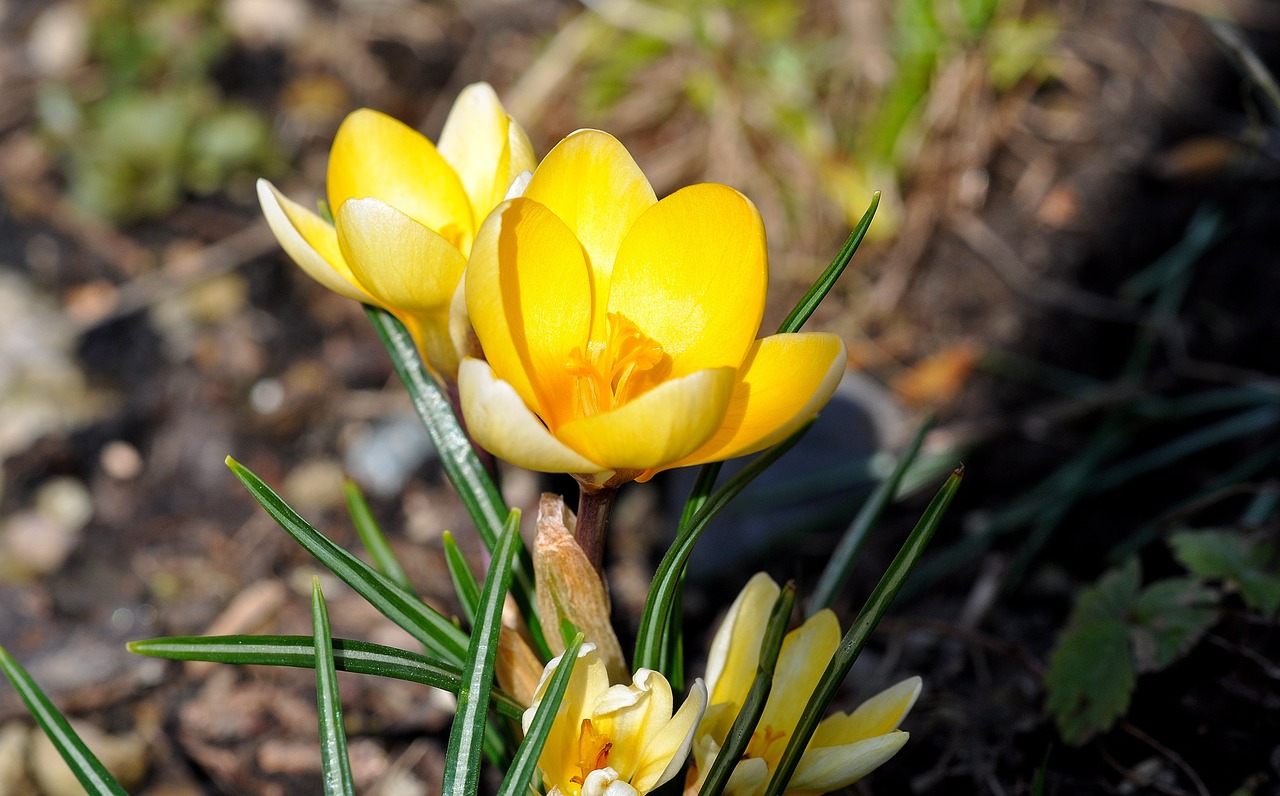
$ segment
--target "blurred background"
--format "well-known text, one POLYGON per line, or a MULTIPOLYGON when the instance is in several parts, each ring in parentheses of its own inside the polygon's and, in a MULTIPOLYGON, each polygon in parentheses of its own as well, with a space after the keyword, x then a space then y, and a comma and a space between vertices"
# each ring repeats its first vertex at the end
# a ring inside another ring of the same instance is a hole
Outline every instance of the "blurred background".
MULTIPOLYGON (((700 672, 710 627, 755 569, 797 580, 803 598, 861 500, 928 414, 939 418, 895 505, 868 541, 837 609, 847 625, 945 472, 963 458, 967 479, 928 556, 852 673, 841 700, 846 706, 910 674, 926 678, 906 749, 852 793, 1280 793, 1280 569, 1275 556, 1280 513, 1280 91, 1280 9, 1265 0, 562 0, 0 0, 0 640, 83 727, 134 794, 310 794, 320 790, 313 680, 309 673, 173 665, 128 655, 123 642, 156 635, 309 631, 307 587, 321 573, 336 634, 411 647, 413 642, 323 572, 249 498, 222 464, 229 453, 257 472, 334 540, 356 545, 340 492, 347 475, 362 485, 423 596, 456 614, 439 535, 452 529, 480 566, 480 550, 361 308, 311 282, 283 256, 256 209, 253 180, 264 175, 304 203, 322 195, 328 146, 343 116, 362 105, 388 112, 435 138, 459 89, 489 80, 542 153, 576 127, 602 127, 622 139, 662 195, 690 182, 721 181, 744 191, 761 208, 769 235, 772 286, 764 327, 773 329, 836 251, 877 190, 884 194, 869 239, 809 327, 841 333, 850 350, 849 376, 821 431, 720 523, 710 544, 725 555, 697 568, 686 592, 689 671, 700 672)), ((405 683, 343 679, 355 780, 362 793, 403 796, 436 792, 453 698, 405 683)), ((623 490, 607 555, 621 632, 630 635, 688 483, 678 475, 623 490)), ((0 794, 75 794, 12 691, 0 687, 0 794)), ((534 505, 540 489, 572 487, 509 470, 503 485, 513 505, 534 505)))

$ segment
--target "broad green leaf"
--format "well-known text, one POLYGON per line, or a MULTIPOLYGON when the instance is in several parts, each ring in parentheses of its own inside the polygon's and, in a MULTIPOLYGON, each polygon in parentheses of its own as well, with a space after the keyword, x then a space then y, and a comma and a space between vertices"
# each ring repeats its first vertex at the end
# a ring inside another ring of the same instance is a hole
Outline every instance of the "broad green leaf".
POLYGON ((1268 617, 1274 617, 1280 608, 1280 547, 1272 540, 1251 537, 1241 532, 1222 530, 1177 533, 1168 540, 1178 561, 1192 573, 1202 578, 1227 581, 1237 589, 1247 605, 1268 617))
POLYGON ((312 607, 314 662, 317 684, 317 702, 324 788, 326 796, 355 796, 336 676, 333 647, 327 611, 318 578, 313 578, 312 607))
POLYGON ((1108 729, 1127 709, 1136 679, 1130 656, 1130 626, 1118 619, 1094 619, 1069 626, 1062 634, 1051 656, 1045 682, 1047 693, 1046 707, 1054 717, 1062 737, 1069 745, 1080 746, 1100 731, 1108 729))
POLYGON ((427 650, 450 662, 460 663, 465 655, 467 635, 447 619, 423 603, 420 599, 324 536, 308 523, 252 472, 228 456, 226 463, 277 523, 325 566, 386 616, 421 642, 427 650))
MULTIPOLYGON (((384 345, 438 454, 445 473, 457 491, 487 549, 493 552, 507 516, 508 510, 497 486, 476 455, 470 440, 454 412, 450 399, 426 370, 411 336, 399 320, 383 309, 365 305, 366 313, 384 345)), ((527 551, 522 548, 516 569, 512 595, 526 621, 536 648, 545 659, 551 657, 536 612, 536 598, 532 562, 527 551)))
POLYGON ((1193 576, 1161 580, 1148 586, 1137 599, 1132 612, 1134 623, 1131 635, 1133 662, 1138 673, 1163 669, 1189 651, 1218 619, 1217 596, 1193 576))
POLYGON ((724 743, 706 775, 697 796, 718 796, 722 793, 739 761, 743 758, 763 712, 771 691, 777 659, 785 637, 795 598, 795 585, 788 582, 781 591, 772 609, 761 644, 756 674, 749 688, 741 709, 727 733, 724 743))
POLYGON ((447 566, 468 627, 474 626, 476 611, 480 596, 480 588, 476 581, 475 577, 450 532, 442 533, 442 542, 447 566))
POLYGON ((87 793, 93 796, 129 796, 74 731, 66 720, 27 672, 4 648, 0 646, 0 668, 14 687, 32 715, 48 737, 87 793))
POLYGON ((412 593, 413 587, 381 528, 376 521, 369 506, 357 484, 347 479, 344 483, 344 495, 353 524, 363 544, 379 570, 404 590, 412 593))
POLYGON ((523 740, 520 744, 498 792, 498 796, 522 796, 527 792, 537 790, 533 784, 537 771, 537 764, 567 688, 583 642, 583 636, 579 633, 569 641, 557 667, 548 684, 523 740))
POLYGON ((885 614, 913 568, 919 560, 944 516, 962 481, 964 471, 962 466, 953 472, 930 503, 861 609, 827 666, 804 710, 765 791, 766 796, 779 796, 785 792, 803 753, 841 684, 861 652, 874 629, 885 614))
MULTIPOLYGON (((173 660, 192 660, 244 665, 263 665, 313 668, 315 659, 314 640, 311 636, 268 636, 235 635, 200 637, 171 637, 133 641, 126 645, 133 653, 173 660)), ((457 694, 461 685, 461 672, 457 666, 401 649, 363 641, 337 638, 332 640, 335 668, 341 671, 398 679, 423 684, 457 694)), ((518 720, 525 709, 515 699, 501 692, 494 691, 493 696, 495 710, 504 717, 518 720)))
POLYGON ((477 792, 483 746, 504 602, 510 586, 520 544, 519 524, 521 512, 512 509, 499 540, 476 607, 476 619, 462 672, 462 684, 458 694, 458 704, 447 748, 441 792, 453 796, 471 796, 477 792))

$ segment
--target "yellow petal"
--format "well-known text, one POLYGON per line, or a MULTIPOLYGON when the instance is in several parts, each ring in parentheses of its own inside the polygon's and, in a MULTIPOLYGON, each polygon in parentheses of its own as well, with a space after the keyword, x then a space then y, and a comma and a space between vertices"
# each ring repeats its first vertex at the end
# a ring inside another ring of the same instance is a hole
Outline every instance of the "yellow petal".
POLYGON ((610 281, 607 311, 621 313, 662 346, 665 353, 672 357, 673 378, 710 367, 738 367, 756 338, 763 312, 767 285, 767 257, 763 223, 754 205, 742 194, 724 185, 704 184, 684 188, 658 202, 637 219, 621 244, 610 281))
MULTIPOLYGON (((509 150, 508 169, 506 182, 508 187, 521 173, 531 172, 537 167, 538 161, 532 144, 524 128, 516 120, 509 119, 508 134, 508 146, 509 150)), ((502 191, 506 192, 507 186, 502 191)))
POLYGON ((547 208, 527 198, 517 198, 499 205, 480 228, 467 270, 466 283, 467 310, 486 357, 493 368, 552 429, 574 415, 575 381, 566 368, 572 350, 586 345, 591 315, 591 282, 582 249, 570 230, 547 208))
POLYGON ((776 334, 757 341, 745 359, 723 424, 717 434, 694 453, 672 466, 682 466, 726 459, 751 453, 782 441, 814 416, 830 399, 844 374, 846 358, 843 342, 837 336, 824 333, 776 334))
POLYGON ((537 168, 524 195, 543 204, 567 224, 587 252, 596 288, 595 325, 597 340, 604 337, 605 299, 615 258, 624 237, 639 216, 657 201, 650 184, 622 144, 609 134, 596 130, 579 130, 566 137, 552 149, 537 168))
MULTIPOLYGON (((758 725, 790 734, 795 728, 808 700, 841 640, 839 621, 831 610, 825 609, 813 615, 800 626, 786 635, 777 660, 773 681, 773 688, 758 725)), ((785 744, 772 744, 766 756, 773 765, 781 755, 785 744)))
POLYGON ((492 87, 485 83, 475 83, 464 88, 457 97, 446 120, 437 145, 440 154, 456 172, 470 200, 473 226, 477 227, 490 210, 500 202, 511 180, 510 120, 492 87))
POLYGON ((921 677, 911 677, 881 692, 862 703, 852 714, 837 713, 820 722, 811 741, 811 747, 834 746, 886 734, 896 730, 905 716, 914 705, 922 689, 921 677))
POLYGON ((496 378, 487 362, 468 358, 462 361, 458 373, 458 384, 462 411, 468 431, 477 444, 500 458, 527 469, 548 472, 594 473, 610 469, 594 463, 569 448, 552 436, 509 384, 496 378))
MULTIPOLYGON (((715 634, 709 653, 706 668, 706 678, 712 704, 728 703, 740 709, 757 669, 760 647, 771 610, 780 592, 779 586, 766 573, 760 572, 752 577, 736 598, 715 634)), ((736 716, 727 716, 729 724, 736 716)))
POLYGON ((705 685, 699 677, 693 683, 683 705, 657 732, 648 735, 631 779, 633 786, 641 793, 647 793, 672 779, 682 768, 692 746, 694 732, 706 708, 707 694, 705 685))
POLYGON ((316 214, 287 198, 265 179, 258 179, 257 184, 258 197, 268 225, 286 253, 311 277, 332 291, 349 298, 365 303, 373 301, 352 275, 340 251, 336 230, 316 214))
MULTIPOLYGON (((582 775, 577 766, 580 756, 578 740, 583 720, 591 718, 593 708, 609 686, 607 674, 593 644, 585 643, 581 648, 567 687, 539 759, 539 767, 543 772, 546 786, 558 786, 566 793, 578 792, 570 784, 569 778, 582 775)), ((527 732, 550 679, 564 656, 557 656, 545 666, 532 706, 522 715, 522 728, 527 732)))
POLYGON ((377 199, 350 199, 338 209, 336 217, 339 245, 353 275, 376 300, 385 306, 412 312, 436 312, 447 315, 448 304, 467 262, 459 251, 439 235, 395 208, 377 199))
POLYGON ((643 395, 613 410, 572 420, 558 427, 555 435, 571 448, 605 468, 617 470, 639 470, 660 467, 679 459, 698 447, 719 428, 733 388, 734 372, 727 367, 699 371, 679 379, 664 382, 643 395))
POLYGON ((386 202, 440 235, 465 254, 469 249, 474 229, 470 202, 457 174, 426 137, 390 116, 368 109, 361 109, 350 114, 339 128, 331 149, 328 170, 328 194, 330 206, 336 214, 346 200, 374 197, 386 202))
POLYGON ((909 733, 896 731, 887 734, 845 745, 815 749, 811 747, 803 755, 787 788, 787 793, 826 793, 846 787, 870 773, 891 758, 908 741, 909 733))

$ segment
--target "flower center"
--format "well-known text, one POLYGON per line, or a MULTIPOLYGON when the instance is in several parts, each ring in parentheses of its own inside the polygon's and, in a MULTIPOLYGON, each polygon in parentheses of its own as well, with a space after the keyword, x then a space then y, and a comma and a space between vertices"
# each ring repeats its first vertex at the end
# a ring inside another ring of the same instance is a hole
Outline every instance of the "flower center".
POLYGON ((762 729, 758 729, 753 733, 742 759, 753 758, 767 758, 771 748, 777 742, 785 738, 787 734, 785 731, 776 730, 770 725, 765 725, 762 729))
POLYGON ((588 341, 585 353, 580 345, 571 351, 564 366, 567 372, 576 378, 578 395, 577 410, 580 418, 611 410, 626 403, 646 391, 654 382, 655 370, 667 358, 660 344, 647 336, 630 320, 618 313, 607 313, 606 341, 588 341))
POLYGON ((605 768, 607 764, 609 753, 613 745, 611 739, 595 730, 590 719, 583 719, 581 726, 578 744, 579 760, 577 764, 580 774, 570 778, 570 782, 582 785, 588 775, 592 772, 605 768))

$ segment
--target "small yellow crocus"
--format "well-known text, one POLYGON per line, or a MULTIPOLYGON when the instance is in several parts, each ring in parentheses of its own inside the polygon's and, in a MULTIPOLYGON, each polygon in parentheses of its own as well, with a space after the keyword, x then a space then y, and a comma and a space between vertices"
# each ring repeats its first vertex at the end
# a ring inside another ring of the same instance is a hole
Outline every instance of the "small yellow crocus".
POLYGON ((459 387, 467 426, 478 443, 498 456, 528 469, 571 473, 593 486, 613 485, 669 468, 726 459, 760 450, 785 438, 814 416, 833 394, 847 360, 841 339, 828 333, 780 334, 758 339, 767 285, 767 255, 762 221, 754 205, 740 193, 724 185, 702 184, 681 189, 660 201, 627 150, 612 135, 583 129, 564 138, 539 165, 522 195, 499 204, 478 231, 467 272, 465 303, 486 359, 464 359, 459 371, 459 387))
MULTIPOLYGON (((674 701, 670 685, 661 674, 644 668, 637 671, 628 685, 610 685, 606 667, 592 643, 582 647, 538 763, 548 796, 642 796, 677 776, 688 756, 694 733, 706 707, 707 691, 701 679, 695 681, 681 708, 673 713, 674 701)), ((532 705, 524 714, 523 725, 527 732, 547 686, 562 657, 558 656, 546 666, 532 705)))
MULTIPOLYGON (((824 608, 785 636, 777 661, 770 695, 745 753, 736 766, 724 792, 729 796, 758 796, 763 793, 797 725, 805 707, 841 639, 839 623, 833 612, 824 608)), ((921 691, 921 678, 911 677, 870 698, 850 714, 838 713, 821 720, 785 790, 786 794, 822 794, 848 786, 887 761, 906 743, 909 734, 897 729, 921 691)), ((706 667, 710 705, 696 732, 693 758, 685 794, 696 794, 737 716, 757 671, 760 647, 771 610, 780 590, 777 584, 763 572, 754 576, 735 600, 714 638, 706 667)))
POLYGON ((535 167, 533 150, 523 129, 507 115, 490 85, 479 83, 465 87, 453 105, 437 145, 403 123, 372 109, 352 112, 340 126, 330 152, 326 193, 334 224, 288 198, 265 180, 258 181, 258 198, 270 227, 287 254, 312 278, 343 296, 385 308, 397 316, 414 336, 421 354, 438 378, 453 380, 461 356, 469 349, 470 328, 457 317, 464 309, 459 285, 477 229, 490 210, 502 201, 516 176, 535 167))

